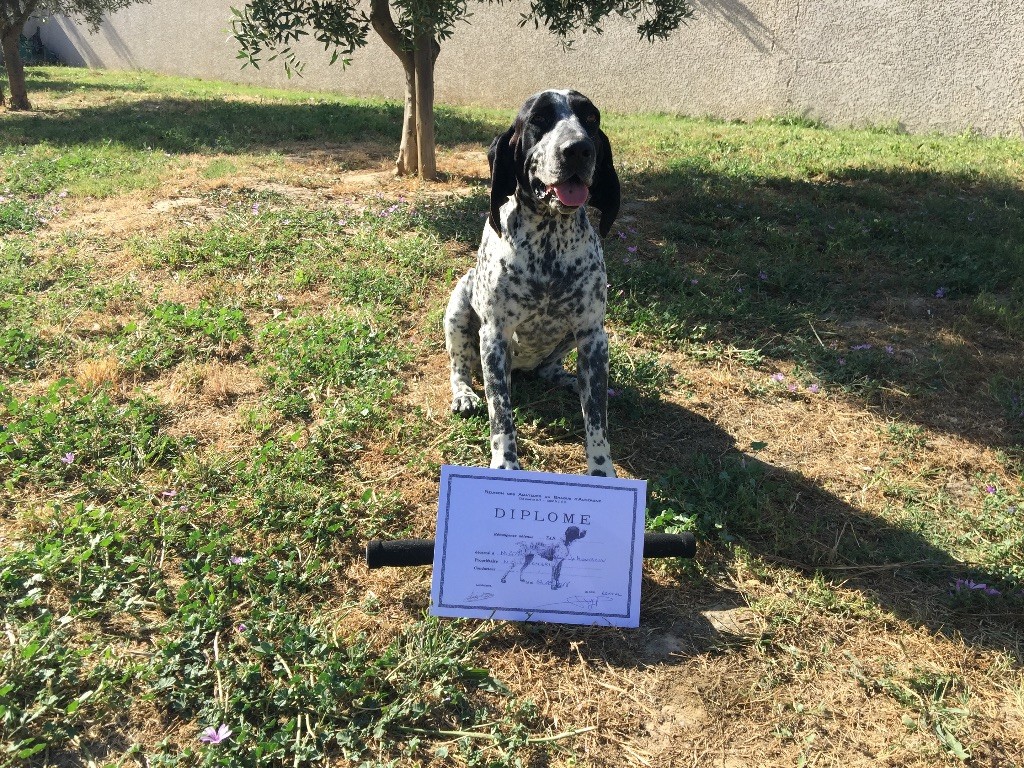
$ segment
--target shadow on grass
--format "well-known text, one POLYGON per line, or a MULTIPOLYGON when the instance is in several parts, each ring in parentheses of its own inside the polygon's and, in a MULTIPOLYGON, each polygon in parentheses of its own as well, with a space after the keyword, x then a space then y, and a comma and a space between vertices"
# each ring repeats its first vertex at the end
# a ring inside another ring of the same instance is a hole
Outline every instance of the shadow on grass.
POLYGON ((49 66, 26 66, 26 85, 29 92, 30 102, 33 93, 43 92, 56 94, 61 93, 84 92, 95 91, 124 93, 141 92, 143 85, 125 82, 121 83, 110 82, 106 79, 89 81, 77 79, 63 78, 58 74, 65 70, 74 70, 78 68, 61 64, 49 66))
MULTIPOLYGON (((113 142, 141 150, 149 149, 171 153, 285 151, 293 143, 319 143, 329 146, 354 142, 380 142, 389 147, 386 154, 397 153, 403 111, 402 104, 325 98, 303 102, 275 101, 258 93, 248 95, 242 90, 240 95, 225 99, 209 96, 159 98, 148 95, 134 101, 120 101, 86 107, 24 113, 6 122, 4 143, 12 145, 47 142, 59 146, 113 142)), ((484 146, 501 128, 481 120, 467 118, 454 111, 439 108, 436 112, 438 144, 476 143, 484 146)), ((76 83, 47 76, 44 71, 33 76, 30 88, 36 91, 73 91, 81 87, 76 83)), ((142 91, 137 87, 97 85, 97 90, 142 91)))
POLYGON ((1011 447, 1024 426, 1019 365, 1024 342, 1024 187, 967 173, 952 175, 922 171, 900 172, 854 168, 808 180, 734 177, 683 166, 673 172, 638 175, 627 181, 627 197, 646 201, 629 207, 620 223, 625 240, 612 240, 609 249, 610 311, 613 321, 704 356, 740 351, 769 375, 777 365, 792 369, 801 384, 841 389, 900 418, 994 446, 1011 447))
MULTIPOLYGON (((633 476, 648 478, 648 514, 662 515, 698 532, 698 559, 713 571, 735 557, 735 545, 773 566, 820 579, 827 588, 858 590, 871 605, 935 634, 961 639, 972 646, 1005 651, 1024 664, 1024 591, 1001 569, 963 562, 925 535, 854 507, 797 472, 774 466, 738 449, 733 437, 709 420, 675 404, 643 397, 611 402, 610 410, 611 440, 620 461, 633 476), (996 597, 953 589, 957 578, 1004 587, 1004 594, 996 597)), ((745 636, 709 624, 705 613, 744 607, 740 594, 702 578, 683 578, 673 587, 644 583, 642 633, 617 633, 612 641, 603 630, 565 629, 541 641, 575 658, 575 642, 595 643, 588 651, 612 664, 671 663, 673 655, 683 657, 756 641, 758 632, 745 636)), ((548 437, 578 444, 582 439, 582 418, 564 419, 573 395, 549 391, 542 382, 521 378, 513 380, 518 402, 517 420, 556 425, 548 437)), ((836 595, 831 612, 844 619, 851 618, 849 601, 836 595)), ((817 610, 830 614, 826 598, 817 610)), ((767 617, 787 621, 786 615, 767 617)))

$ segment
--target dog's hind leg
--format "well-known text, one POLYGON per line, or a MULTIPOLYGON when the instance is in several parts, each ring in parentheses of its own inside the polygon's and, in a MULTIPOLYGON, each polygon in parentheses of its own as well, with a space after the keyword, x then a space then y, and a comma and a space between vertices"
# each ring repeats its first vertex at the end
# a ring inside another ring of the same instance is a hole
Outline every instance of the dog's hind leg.
POLYGON ((577 377, 566 370, 564 366, 564 358, 576 345, 575 336, 569 335, 534 370, 535 374, 542 379, 560 387, 566 388, 578 393, 579 389, 577 377))
POLYGON ((471 306, 472 284, 475 269, 471 269, 461 279, 451 295, 444 318, 444 327, 446 346, 450 361, 450 381, 452 393, 451 411, 462 416, 467 416, 480 407, 481 399, 472 389, 472 375, 481 371, 479 344, 479 319, 471 306))

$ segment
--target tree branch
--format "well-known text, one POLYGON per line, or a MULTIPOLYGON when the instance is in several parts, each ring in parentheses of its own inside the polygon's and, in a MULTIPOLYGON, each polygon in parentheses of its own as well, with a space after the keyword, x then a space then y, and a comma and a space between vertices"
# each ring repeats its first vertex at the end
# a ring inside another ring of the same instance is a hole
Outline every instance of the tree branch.
POLYGON ((29 18, 35 11, 40 0, 28 0, 20 8, 18 0, 11 2, 0 0, 0 31, 6 34, 10 29, 23 27, 27 22, 29 18))
POLYGON ((401 61, 405 69, 411 69, 413 65, 413 51, 394 22, 388 0, 371 0, 370 21, 374 29, 389 48, 401 61))

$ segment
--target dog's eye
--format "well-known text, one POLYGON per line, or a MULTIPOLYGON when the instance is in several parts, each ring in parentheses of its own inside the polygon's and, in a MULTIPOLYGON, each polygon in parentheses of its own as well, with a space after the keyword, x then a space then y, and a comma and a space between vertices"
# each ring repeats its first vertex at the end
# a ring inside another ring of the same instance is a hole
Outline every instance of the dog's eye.
POLYGON ((551 119, 549 115, 542 113, 533 114, 530 119, 531 124, 539 128, 545 128, 549 127, 551 123, 551 119))

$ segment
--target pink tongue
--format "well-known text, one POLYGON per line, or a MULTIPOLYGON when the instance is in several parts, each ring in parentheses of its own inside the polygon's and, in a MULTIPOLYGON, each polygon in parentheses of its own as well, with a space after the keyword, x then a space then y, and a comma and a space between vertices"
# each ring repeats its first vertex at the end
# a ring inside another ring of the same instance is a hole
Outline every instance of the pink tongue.
POLYGON ((571 181, 556 185, 553 185, 553 189, 559 201, 564 205, 570 207, 579 207, 586 203, 589 193, 588 187, 581 183, 571 181))

